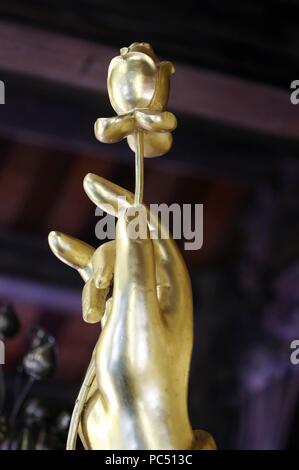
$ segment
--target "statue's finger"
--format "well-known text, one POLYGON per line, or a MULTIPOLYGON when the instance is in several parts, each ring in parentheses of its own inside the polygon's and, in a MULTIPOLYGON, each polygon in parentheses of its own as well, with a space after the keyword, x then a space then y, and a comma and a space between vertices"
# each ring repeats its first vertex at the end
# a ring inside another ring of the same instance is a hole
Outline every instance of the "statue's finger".
POLYGON ((91 173, 86 175, 84 179, 83 185, 86 193, 93 203, 111 215, 118 216, 118 212, 120 207, 130 207, 134 201, 134 197, 132 193, 117 185, 97 175, 91 173))
POLYGON ((158 297, 161 310, 165 312, 185 311, 189 303, 192 308, 192 293, 189 275, 183 258, 177 246, 174 242, 168 229, 159 220, 158 213, 149 212, 149 225, 151 229, 155 254, 156 270, 156 274, 158 289, 158 297))
POLYGON ((94 252, 94 248, 78 239, 68 235, 55 231, 49 232, 48 241, 51 249, 54 254, 62 261, 66 264, 76 269, 80 274, 85 281, 89 279, 92 273, 91 266, 91 259, 94 252))
POLYGON ((82 296, 82 309, 83 319, 88 323, 95 323, 99 322, 102 318, 105 312, 106 301, 109 290, 108 288, 99 289, 95 286, 94 279, 90 278, 85 285, 83 289, 82 296))
POLYGON ((159 307, 157 298, 154 251, 152 241, 149 236, 149 232, 147 224, 147 211, 142 205, 137 211, 138 215, 133 216, 133 211, 137 208, 132 208, 122 211, 117 224, 116 235, 116 257, 113 294, 113 304, 115 308, 115 301, 120 303, 122 308, 136 308, 136 312, 141 309, 146 308, 159 312, 159 307), (140 227, 136 232, 137 223, 140 227), (118 296, 118 300, 114 297, 118 296))
POLYGON ((192 311, 192 293, 189 275, 183 259, 178 249, 173 241, 160 238, 153 241, 155 253, 156 269, 156 274, 158 289, 158 298, 161 311, 167 313, 182 312, 183 314, 188 311, 192 311))
POLYGON ((92 260, 93 273, 94 277, 95 286, 102 289, 109 287, 112 281, 114 272, 115 256, 115 240, 113 240, 108 242, 101 245, 94 253, 92 260))

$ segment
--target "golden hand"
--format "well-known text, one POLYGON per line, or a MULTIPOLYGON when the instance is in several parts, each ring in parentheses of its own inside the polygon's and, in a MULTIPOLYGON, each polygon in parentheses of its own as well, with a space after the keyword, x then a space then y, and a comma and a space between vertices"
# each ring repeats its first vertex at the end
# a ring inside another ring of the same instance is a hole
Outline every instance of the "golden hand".
MULTIPOLYGON (((129 222, 126 211, 122 211, 118 218, 115 241, 106 243, 96 250, 72 237, 53 232, 49 236, 50 245, 54 253, 65 262, 78 270, 86 282, 83 292, 83 314, 86 321, 94 322, 102 320, 102 331, 94 351, 92 360, 79 395, 74 415, 80 425, 80 436, 87 449, 214 449, 214 441, 210 435, 202 431, 193 432, 190 424, 187 407, 188 378, 193 339, 192 294, 188 272, 179 251, 171 239, 131 239, 127 229, 129 222)), ((126 209, 132 207, 134 199, 132 194, 100 177, 89 174, 84 181, 84 187, 89 197, 95 204, 113 215, 117 215, 119 197, 126 197, 126 209)), ((69 449, 74 447, 77 428, 76 423, 70 430, 69 449)))

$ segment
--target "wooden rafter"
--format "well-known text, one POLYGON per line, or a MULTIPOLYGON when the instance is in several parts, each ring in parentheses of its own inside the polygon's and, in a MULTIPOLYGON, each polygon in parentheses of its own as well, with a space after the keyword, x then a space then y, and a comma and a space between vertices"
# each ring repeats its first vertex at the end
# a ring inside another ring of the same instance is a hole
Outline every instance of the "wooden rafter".
MULTIPOLYGON (((181 113, 202 119, 257 131, 261 133, 284 138, 299 139, 298 109, 290 103, 289 91, 228 76, 176 63, 176 73, 174 77, 169 108, 181 113)), ((106 94, 106 77, 109 61, 118 53, 117 49, 76 38, 27 26, 0 21, 0 71, 26 76, 31 76, 77 88, 82 93, 86 92, 106 94)))

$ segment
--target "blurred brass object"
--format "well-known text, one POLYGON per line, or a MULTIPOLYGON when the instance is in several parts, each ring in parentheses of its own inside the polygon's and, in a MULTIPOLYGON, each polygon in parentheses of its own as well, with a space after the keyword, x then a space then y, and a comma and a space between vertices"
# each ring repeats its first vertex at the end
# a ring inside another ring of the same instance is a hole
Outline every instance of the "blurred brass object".
MULTIPOLYGON (((173 69, 169 62, 159 63, 149 45, 135 43, 129 48, 121 49, 121 55, 111 62, 108 77, 108 90, 113 107, 120 115, 114 118, 97 121, 96 128, 97 136, 103 141, 116 141, 121 136, 131 137, 136 154, 136 184, 135 195, 97 175, 89 174, 84 178, 84 188, 89 198, 99 207, 110 214, 118 217, 115 240, 103 244, 96 249, 70 236, 57 232, 49 233, 49 243, 54 255, 77 270, 85 282, 82 298, 84 320, 90 323, 101 322, 102 330, 96 345, 75 405, 68 436, 67 449, 75 449, 78 432, 86 449, 103 449, 107 450, 126 449, 215 449, 214 439, 205 431, 193 431, 189 419, 187 403, 189 372, 193 340, 193 313, 192 294, 189 275, 182 257, 172 239, 166 236, 165 230, 142 204, 143 182, 143 157, 147 150, 146 140, 157 149, 158 135, 168 135, 176 122, 174 116, 163 110, 166 104, 169 90, 169 75, 173 69), (146 228, 146 237, 135 239, 129 236, 128 226, 135 209, 143 209, 139 213, 146 228), (159 238, 151 239, 150 234, 153 227, 148 220, 158 228, 159 238), (122 210, 119 210, 119 198, 123 198, 122 210)), ((167 150, 162 138, 160 149, 167 150)))

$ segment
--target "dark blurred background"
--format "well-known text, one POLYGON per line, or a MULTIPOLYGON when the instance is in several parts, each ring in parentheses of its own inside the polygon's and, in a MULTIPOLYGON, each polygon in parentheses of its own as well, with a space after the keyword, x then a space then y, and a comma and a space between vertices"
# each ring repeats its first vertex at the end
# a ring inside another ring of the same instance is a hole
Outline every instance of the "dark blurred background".
MULTIPOLYGON (((134 159, 125 142, 111 146, 99 144, 93 134, 93 124, 97 117, 114 115, 105 89, 108 64, 121 48, 137 41, 150 42, 160 58, 171 60, 176 67, 168 109, 178 116, 178 128, 174 134, 174 146, 166 157, 145 161, 145 201, 150 202, 204 203, 204 246, 196 252, 182 250, 192 277, 195 305, 195 338, 190 391, 190 413, 194 427, 207 429, 214 435, 220 448, 261 449, 299 449, 299 367, 290 364, 290 341, 299 338, 299 108, 290 102, 290 83, 299 78, 299 0, 185 1, 180 3, 94 0, 0 0, 0 78, 6 85, 6 104, 0 107, 0 305, 12 304, 21 324, 19 333, 6 342, 6 407, 13 407, 10 399, 16 374, 30 346, 30 330, 37 325, 46 330, 57 342, 57 367, 54 375, 35 382, 28 396, 42 401, 48 417, 71 409, 99 332, 98 326, 85 324, 81 316, 81 281, 77 274, 54 258, 47 245, 47 233, 54 228, 96 245, 94 208, 83 191, 82 179, 90 171, 132 190, 134 186, 134 159)), ((52 441, 43 447, 58 447, 52 441)))

